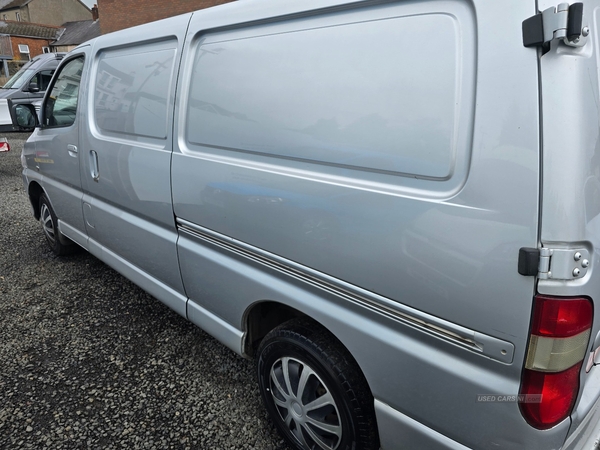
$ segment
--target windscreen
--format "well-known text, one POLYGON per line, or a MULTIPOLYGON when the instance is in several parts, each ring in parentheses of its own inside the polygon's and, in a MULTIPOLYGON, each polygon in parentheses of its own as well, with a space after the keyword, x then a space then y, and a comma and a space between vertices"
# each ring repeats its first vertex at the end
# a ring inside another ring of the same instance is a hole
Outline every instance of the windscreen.
POLYGON ((24 86, 24 85, 31 77, 35 72, 35 70, 22 68, 12 77, 9 80, 3 87, 3 89, 18 89, 24 86))

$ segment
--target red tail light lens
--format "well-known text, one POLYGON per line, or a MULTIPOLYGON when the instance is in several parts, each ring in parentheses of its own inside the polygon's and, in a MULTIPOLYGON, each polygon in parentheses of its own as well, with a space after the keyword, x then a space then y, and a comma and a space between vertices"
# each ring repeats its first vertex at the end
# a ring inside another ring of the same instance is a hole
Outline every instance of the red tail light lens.
POLYGON ((559 423, 569 415, 576 399, 579 387, 579 375, 581 364, 580 363, 562 372, 554 373, 547 373, 530 370, 524 370, 521 392, 522 397, 520 405, 522 413, 531 425, 540 429, 547 429, 559 423))
POLYGON ((569 337, 580 333, 591 327, 593 314, 592 303, 587 299, 580 298, 576 299, 572 299, 556 298, 537 295, 535 301, 535 305, 532 329, 531 333, 540 336, 563 337, 569 337))
POLYGON ((589 298, 560 298, 539 295, 535 297, 532 325, 524 371, 522 376, 520 394, 520 406, 522 414, 529 424, 538 429, 547 429, 556 425, 570 415, 579 391, 579 375, 589 340, 593 317, 593 305, 589 298))

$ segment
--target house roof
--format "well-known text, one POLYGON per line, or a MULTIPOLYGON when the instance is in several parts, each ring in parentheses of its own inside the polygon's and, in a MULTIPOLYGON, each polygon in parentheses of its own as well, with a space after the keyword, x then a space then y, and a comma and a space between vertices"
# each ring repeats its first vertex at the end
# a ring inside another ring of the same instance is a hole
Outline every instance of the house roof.
POLYGON ((67 46, 78 45, 96 37, 100 36, 100 28, 98 20, 85 20, 83 21, 78 21, 68 22, 62 25, 65 30, 63 34, 51 45, 55 46, 67 46))
MULTIPOLYGON (((13 9, 20 8, 27 5, 29 3, 34 0, 0 0, 0 11, 13 9)), ((89 10, 90 9, 82 0, 78 0, 78 2, 84 6, 89 10)))
POLYGON ((50 40, 54 40, 58 38, 63 30, 63 28, 54 26, 23 22, 4 20, 6 21, 0 21, 0 34, 7 34, 13 36, 40 38, 50 40))
POLYGON ((6 10, 15 8, 19 8, 26 5, 27 4, 33 0, 0 0, 0 10, 6 10))

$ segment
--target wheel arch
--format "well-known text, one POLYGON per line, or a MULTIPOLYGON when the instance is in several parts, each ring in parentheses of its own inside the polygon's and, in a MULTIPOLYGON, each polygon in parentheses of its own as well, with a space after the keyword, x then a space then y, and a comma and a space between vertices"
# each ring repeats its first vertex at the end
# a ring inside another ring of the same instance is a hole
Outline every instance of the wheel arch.
POLYGON ((28 194, 31 205, 33 210, 33 214, 36 220, 40 219, 40 196, 46 192, 43 189, 40 184, 35 181, 29 182, 28 190, 28 194))
POLYGON ((304 319, 329 334, 344 350, 365 379, 366 379, 363 369, 358 361, 347 346, 332 330, 320 321, 309 315, 287 304, 281 302, 270 300, 262 300, 254 303, 249 306, 244 313, 243 322, 245 333, 244 341, 242 345, 243 354, 247 357, 254 358, 262 340, 269 332, 281 325, 293 319, 304 319))
POLYGON ((272 330, 278 326, 294 318, 307 318, 314 320, 302 312, 290 306, 280 302, 269 300, 262 300, 254 303, 247 308, 244 314, 243 321, 245 333, 245 338, 243 344, 243 354, 249 357, 254 357, 262 339, 272 330))

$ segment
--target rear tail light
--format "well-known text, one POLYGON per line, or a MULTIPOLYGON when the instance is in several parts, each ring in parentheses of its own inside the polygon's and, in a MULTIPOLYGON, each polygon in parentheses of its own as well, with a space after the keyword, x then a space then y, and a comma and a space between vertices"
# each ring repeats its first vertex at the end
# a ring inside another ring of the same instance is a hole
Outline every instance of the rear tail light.
POLYGON ((10 151, 10 146, 8 142, 5 138, 0 138, 0 152, 6 152, 10 151))
POLYGON ((559 423, 570 415, 579 391, 579 374, 589 340, 592 325, 593 309, 591 300, 587 298, 560 298, 537 295, 534 301, 533 320, 524 372, 522 376, 520 394, 520 406, 522 414, 529 424, 538 429, 548 429, 559 423))

